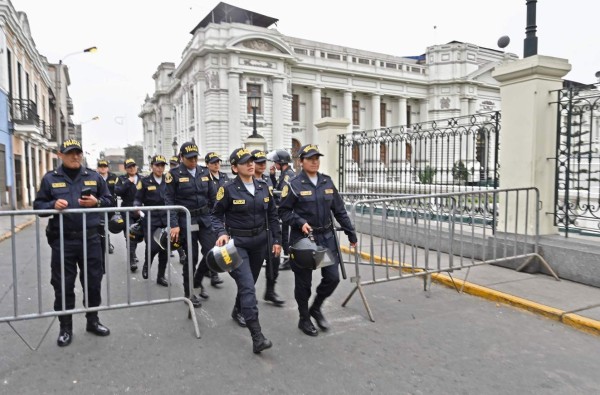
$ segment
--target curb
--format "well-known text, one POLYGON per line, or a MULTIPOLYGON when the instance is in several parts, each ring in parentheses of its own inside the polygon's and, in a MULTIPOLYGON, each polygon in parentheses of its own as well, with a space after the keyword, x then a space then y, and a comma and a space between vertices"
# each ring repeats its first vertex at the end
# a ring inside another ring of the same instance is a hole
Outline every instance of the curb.
MULTIPOLYGON (((475 296, 492 301, 505 304, 543 316, 582 331, 596 335, 600 335, 600 321, 592 319, 532 301, 513 295, 455 278, 439 273, 431 274, 432 280, 450 288, 463 287, 463 292, 475 296)), ((381 263, 385 261, 394 267, 401 268, 400 262, 387 260, 374 255, 374 261, 381 263)), ((346 245, 339 248, 345 253, 353 253, 346 245)), ((360 256, 366 259, 370 258, 369 254, 360 251, 360 256)))
MULTIPOLYGON (((35 223, 36 219, 31 219, 21 224, 15 226, 14 233, 18 233, 27 227, 35 223)), ((1 242, 12 237, 13 232, 9 231, 2 234, 0 236, 0 242, 1 242)))

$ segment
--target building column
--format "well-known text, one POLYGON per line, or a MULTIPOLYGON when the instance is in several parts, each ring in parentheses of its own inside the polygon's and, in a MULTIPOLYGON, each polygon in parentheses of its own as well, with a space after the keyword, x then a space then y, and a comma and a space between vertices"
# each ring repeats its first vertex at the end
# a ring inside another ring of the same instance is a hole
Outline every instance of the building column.
MULTIPOLYGON (((45 149, 41 149, 40 152, 40 173, 42 177, 47 171, 47 152, 45 149)), ((42 181, 41 180, 41 176, 40 178, 38 178, 38 182, 42 181)))
POLYGON ((316 141, 318 128, 316 126, 317 121, 322 118, 321 115, 321 89, 316 87, 311 90, 312 96, 312 121, 309 126, 308 124, 306 136, 307 141, 302 143, 313 143, 316 141))
POLYGON ((377 94, 373 94, 372 96, 371 94, 371 129, 377 129, 381 128, 380 110, 381 106, 381 96, 377 94))
POLYGON ((27 151, 26 155, 28 160, 27 161, 27 188, 28 192, 27 197, 27 206, 31 206, 32 203, 35 197, 35 189, 33 179, 33 161, 31 143, 27 143, 27 151))
MULTIPOLYGON (((41 147, 37 146, 34 146, 34 161, 35 165, 34 172, 35 176, 34 180, 36 181, 33 189, 34 193, 38 189, 40 180, 40 166, 41 168, 40 159, 40 155, 41 147)), ((32 202, 35 198, 35 194, 32 200, 32 202)))
POLYGON ((464 116, 472 114, 470 113, 469 98, 465 97, 461 97, 460 100, 460 116, 464 116))
MULTIPOLYGON (((204 78, 200 78, 196 84, 197 89, 198 93, 198 103, 197 101, 199 121, 197 121, 198 127, 198 133, 199 137, 198 142, 201 152, 208 152, 207 139, 207 133, 205 119, 206 115, 205 111, 206 99, 205 101, 206 82, 204 78)), ((176 136, 176 130, 177 129, 173 128, 173 137, 176 136)))
POLYGON ((420 110, 419 119, 419 123, 423 123, 428 121, 429 117, 428 116, 429 107, 428 109, 428 99, 421 99, 419 102, 420 110))
POLYGON ((272 115, 272 149, 283 149, 284 146, 284 78, 278 77, 273 77, 273 89, 272 96, 273 100, 272 115))
POLYGON ((472 115, 477 113, 477 100, 478 99, 470 98, 468 102, 468 115, 472 115))
POLYGON ((407 99, 404 97, 399 97, 398 100, 398 109, 397 107, 398 115, 398 125, 401 126, 406 126, 407 122, 407 99))
POLYGON ((346 127, 346 133, 348 134, 352 133, 353 129, 353 124, 352 126, 353 121, 352 108, 352 99, 353 93, 350 91, 344 91, 343 102, 343 106, 344 112, 343 110, 344 118, 348 118, 349 122, 349 123, 346 127))
POLYGON ((20 163, 21 177, 21 191, 22 201, 20 202, 22 207, 28 207, 27 177, 26 154, 25 145, 25 141, 19 138, 20 146, 20 151, 22 155, 20 163))
POLYGON ((229 143, 227 152, 232 152, 237 147, 242 146, 241 139, 240 99, 239 82, 240 74, 237 72, 228 72, 228 118, 229 128, 228 133, 229 143))

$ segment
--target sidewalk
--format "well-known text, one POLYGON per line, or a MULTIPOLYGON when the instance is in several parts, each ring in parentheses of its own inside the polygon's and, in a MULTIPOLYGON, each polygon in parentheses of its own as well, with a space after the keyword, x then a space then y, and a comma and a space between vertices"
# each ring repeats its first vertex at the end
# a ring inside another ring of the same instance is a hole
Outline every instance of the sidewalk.
MULTIPOLYGON (((0 242, 1 242, 11 237, 12 234, 11 217, 10 215, 2 215, 0 218, 0 242)), ((14 217, 15 229, 16 234, 31 224, 35 223, 35 216, 31 215, 15 215, 14 217)))

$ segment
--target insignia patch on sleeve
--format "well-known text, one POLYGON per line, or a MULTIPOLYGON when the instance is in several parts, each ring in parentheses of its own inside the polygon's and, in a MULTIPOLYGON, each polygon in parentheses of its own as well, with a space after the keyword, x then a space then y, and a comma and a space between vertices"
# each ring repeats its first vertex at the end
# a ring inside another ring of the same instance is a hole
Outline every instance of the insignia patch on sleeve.
POLYGON ((265 197, 264 200, 265 203, 268 203, 270 199, 268 198, 270 197, 265 197))
POLYGON ((171 183, 173 179, 171 174, 172 173, 168 172, 165 177, 165 182, 167 183, 171 183))
POLYGON ((288 195, 289 189, 288 185, 285 185, 283 189, 282 188, 281 197, 284 198, 288 195))
POLYGON ((290 178, 289 175, 285 175, 284 177, 284 181, 287 182, 289 179, 290 178))
POLYGON ((143 189, 142 188, 142 183, 140 179, 136 185, 136 189, 139 190, 143 189))
POLYGON ((216 198, 218 201, 222 200, 222 199, 224 196, 224 188, 222 187, 220 187, 217 193, 216 198))

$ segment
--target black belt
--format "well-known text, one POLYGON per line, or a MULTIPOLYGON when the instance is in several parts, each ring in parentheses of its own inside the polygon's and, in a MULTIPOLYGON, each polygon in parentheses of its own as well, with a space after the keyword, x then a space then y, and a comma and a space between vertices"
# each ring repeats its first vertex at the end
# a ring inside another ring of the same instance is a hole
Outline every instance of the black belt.
MULTIPOLYGON (((83 231, 63 231, 63 237, 66 238, 82 238, 84 234, 83 231)), ((47 236, 55 238, 59 238, 61 233, 57 230, 48 230, 47 232, 47 236)), ((95 235, 99 233, 97 228, 87 228, 87 232, 86 233, 87 237, 90 237, 95 235)))
POLYGON ((328 232, 332 230, 332 224, 330 223, 325 226, 321 227, 312 227, 312 233, 315 234, 322 234, 328 232))
POLYGON ((255 236, 262 232, 264 229, 264 225, 261 226, 256 228, 250 229, 242 229, 228 228, 228 232, 230 236, 235 236, 248 237, 255 236))
POLYGON ((207 214, 210 212, 208 206, 201 207, 203 208, 189 210, 191 216, 195 216, 207 214))

